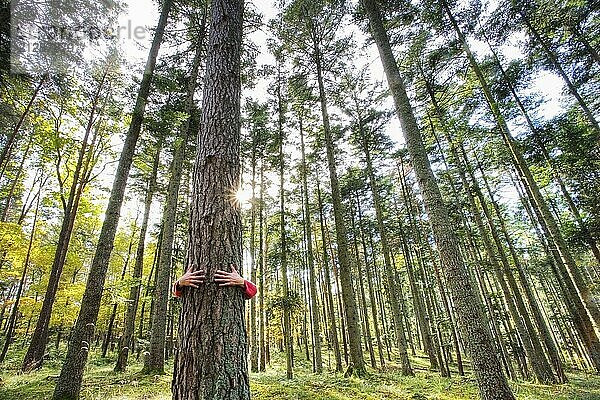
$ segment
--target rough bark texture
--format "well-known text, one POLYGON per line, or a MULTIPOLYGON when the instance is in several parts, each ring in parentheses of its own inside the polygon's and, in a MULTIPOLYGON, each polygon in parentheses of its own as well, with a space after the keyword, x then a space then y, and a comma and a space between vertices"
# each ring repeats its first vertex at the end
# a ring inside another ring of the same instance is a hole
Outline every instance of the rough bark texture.
POLYGON ((153 73, 172 0, 166 0, 163 4, 160 18, 157 26, 133 112, 132 120, 125 141, 117 169, 103 224, 90 270, 78 318, 72 333, 66 358, 53 395, 54 400, 78 399, 89 348, 97 319, 101 301, 105 279, 117 229, 128 176, 140 131, 153 73))
POLYGON ((502 370, 502 366, 497 358, 492 343, 490 334, 485 324, 485 319, 482 308, 461 255, 456 230, 452 223, 433 174, 417 124, 384 27, 375 0, 361 0, 368 16, 373 38, 378 47, 379 52, 395 104, 397 113, 407 144, 408 149, 432 226, 442 265, 446 277, 452 300, 457 310, 458 321, 463 333, 466 349, 471 357, 481 396, 484 400, 513 400, 514 397, 502 370))
POLYGON ((179 343, 176 353, 172 390, 174 400, 250 399, 247 358, 247 340, 244 321, 244 301, 240 288, 221 288, 214 283, 213 276, 217 269, 228 269, 228 263, 242 264, 242 237, 241 214, 235 195, 240 179, 240 66, 243 5, 243 0, 214 0, 212 4, 211 18, 203 92, 203 105, 193 181, 187 265, 206 272, 206 282, 198 289, 184 288, 178 334, 179 343))

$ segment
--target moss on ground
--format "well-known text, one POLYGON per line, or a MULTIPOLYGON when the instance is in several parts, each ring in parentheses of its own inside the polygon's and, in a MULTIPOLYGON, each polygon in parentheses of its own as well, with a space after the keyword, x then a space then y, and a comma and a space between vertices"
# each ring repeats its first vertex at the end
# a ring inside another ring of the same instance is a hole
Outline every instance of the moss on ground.
MULTIPOLYGON (((294 379, 286 380, 283 359, 276 358, 265 373, 252 373, 250 380, 253 400, 386 400, 390 399, 423 400, 464 400, 477 398, 477 391, 473 378, 456 376, 441 379, 436 373, 425 370, 419 360, 415 358, 416 377, 402 377, 393 365, 383 372, 370 369, 366 378, 344 378, 342 374, 329 372, 321 375, 313 374, 310 370, 310 363, 297 359, 294 379)), ((134 360, 127 373, 113 373, 114 358, 103 359, 95 356, 88 363, 82 393, 82 400, 167 400, 171 398, 170 389, 171 375, 147 376, 139 374, 142 365, 134 360)), ((28 374, 18 374, 19 361, 17 357, 7 360, 1 367, 0 378, 0 400, 35 400, 50 399, 55 381, 60 371, 60 361, 48 362, 41 370, 28 374)), ((569 374, 570 384, 553 386, 539 385, 526 382, 510 382, 519 400, 600 400, 600 377, 579 373, 569 374)), ((168 365, 167 371, 173 366, 168 365)))

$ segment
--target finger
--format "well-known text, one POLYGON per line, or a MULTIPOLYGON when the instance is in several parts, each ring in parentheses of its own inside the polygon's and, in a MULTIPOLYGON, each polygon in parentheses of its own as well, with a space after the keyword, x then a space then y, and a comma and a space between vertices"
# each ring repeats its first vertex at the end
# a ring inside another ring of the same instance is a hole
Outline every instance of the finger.
POLYGON ((227 282, 219 284, 220 287, 224 287, 231 286, 234 284, 230 281, 227 281, 227 282))
POLYGON ((201 284, 205 282, 202 280, 190 280, 190 283, 197 284, 201 284))
POLYGON ((237 274, 236 265, 232 263, 233 264, 230 264, 232 271, 233 272, 237 274))
POLYGON ((193 265, 191 265, 187 268, 186 273, 192 273, 193 265))
POLYGON ((195 284, 190 282, 189 286, 192 287, 197 288, 199 287, 195 284))
POLYGON ((216 270, 215 277, 219 276, 217 277, 227 277, 231 274, 225 271, 218 270, 217 272, 216 270))
POLYGON ((192 273, 189 275, 196 277, 204 277, 205 275, 204 271, 197 271, 192 273))
POLYGON ((215 277, 214 281, 218 283, 221 282, 228 282, 231 280, 227 277, 215 277))

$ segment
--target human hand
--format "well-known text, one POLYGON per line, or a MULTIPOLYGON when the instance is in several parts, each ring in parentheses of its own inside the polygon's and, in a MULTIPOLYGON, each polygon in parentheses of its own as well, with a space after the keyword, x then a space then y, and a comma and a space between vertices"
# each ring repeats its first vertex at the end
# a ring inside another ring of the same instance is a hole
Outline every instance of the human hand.
POLYGON ((214 281, 218 283, 220 287, 221 286, 244 286, 245 282, 244 278, 240 276, 236 269, 234 264, 230 264, 232 272, 228 272, 223 270, 217 270, 214 276, 214 281))
POLYGON ((198 289, 198 284, 204 283, 205 275, 205 271, 192 271, 193 267, 194 266, 190 266, 184 275, 177 280, 176 285, 181 286, 190 286, 198 289))

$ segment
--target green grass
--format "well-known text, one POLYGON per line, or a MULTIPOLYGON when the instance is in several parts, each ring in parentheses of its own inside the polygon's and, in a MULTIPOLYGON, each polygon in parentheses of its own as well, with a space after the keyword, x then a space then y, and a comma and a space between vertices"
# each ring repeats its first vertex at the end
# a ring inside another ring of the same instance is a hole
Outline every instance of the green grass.
MULTIPOLYGON (((271 366, 263 373, 252 373, 250 379, 253 400, 373 400, 394 399, 423 400, 427 399, 450 400, 477 399, 477 391, 473 377, 462 377, 442 378, 434 372, 426 371, 423 359, 418 357, 413 359, 416 372, 416 377, 402 377, 395 366, 390 366, 383 372, 370 369, 367 378, 346 378, 330 371, 317 376, 310 371, 310 364, 303 360, 296 360, 294 380, 285 379, 285 367, 281 355, 276 355, 271 366)), ((146 376, 139 374, 142 365, 134 360, 127 373, 113 373, 114 358, 103 359, 94 355, 87 366, 82 392, 82 400, 166 400, 171 398, 170 388, 171 378, 170 374, 159 376, 146 376)), ((54 357, 40 370, 30 374, 18 374, 18 368, 22 353, 18 352, 1 365, 0 380, 0 400, 38 400, 51 398, 54 382, 60 371, 60 361, 54 357)), ((581 374, 569 374, 570 384, 553 386, 540 385, 524 382, 510 382, 519 400, 600 400, 600 377, 581 374)), ((168 370, 172 370, 172 364, 168 364, 168 370)))

